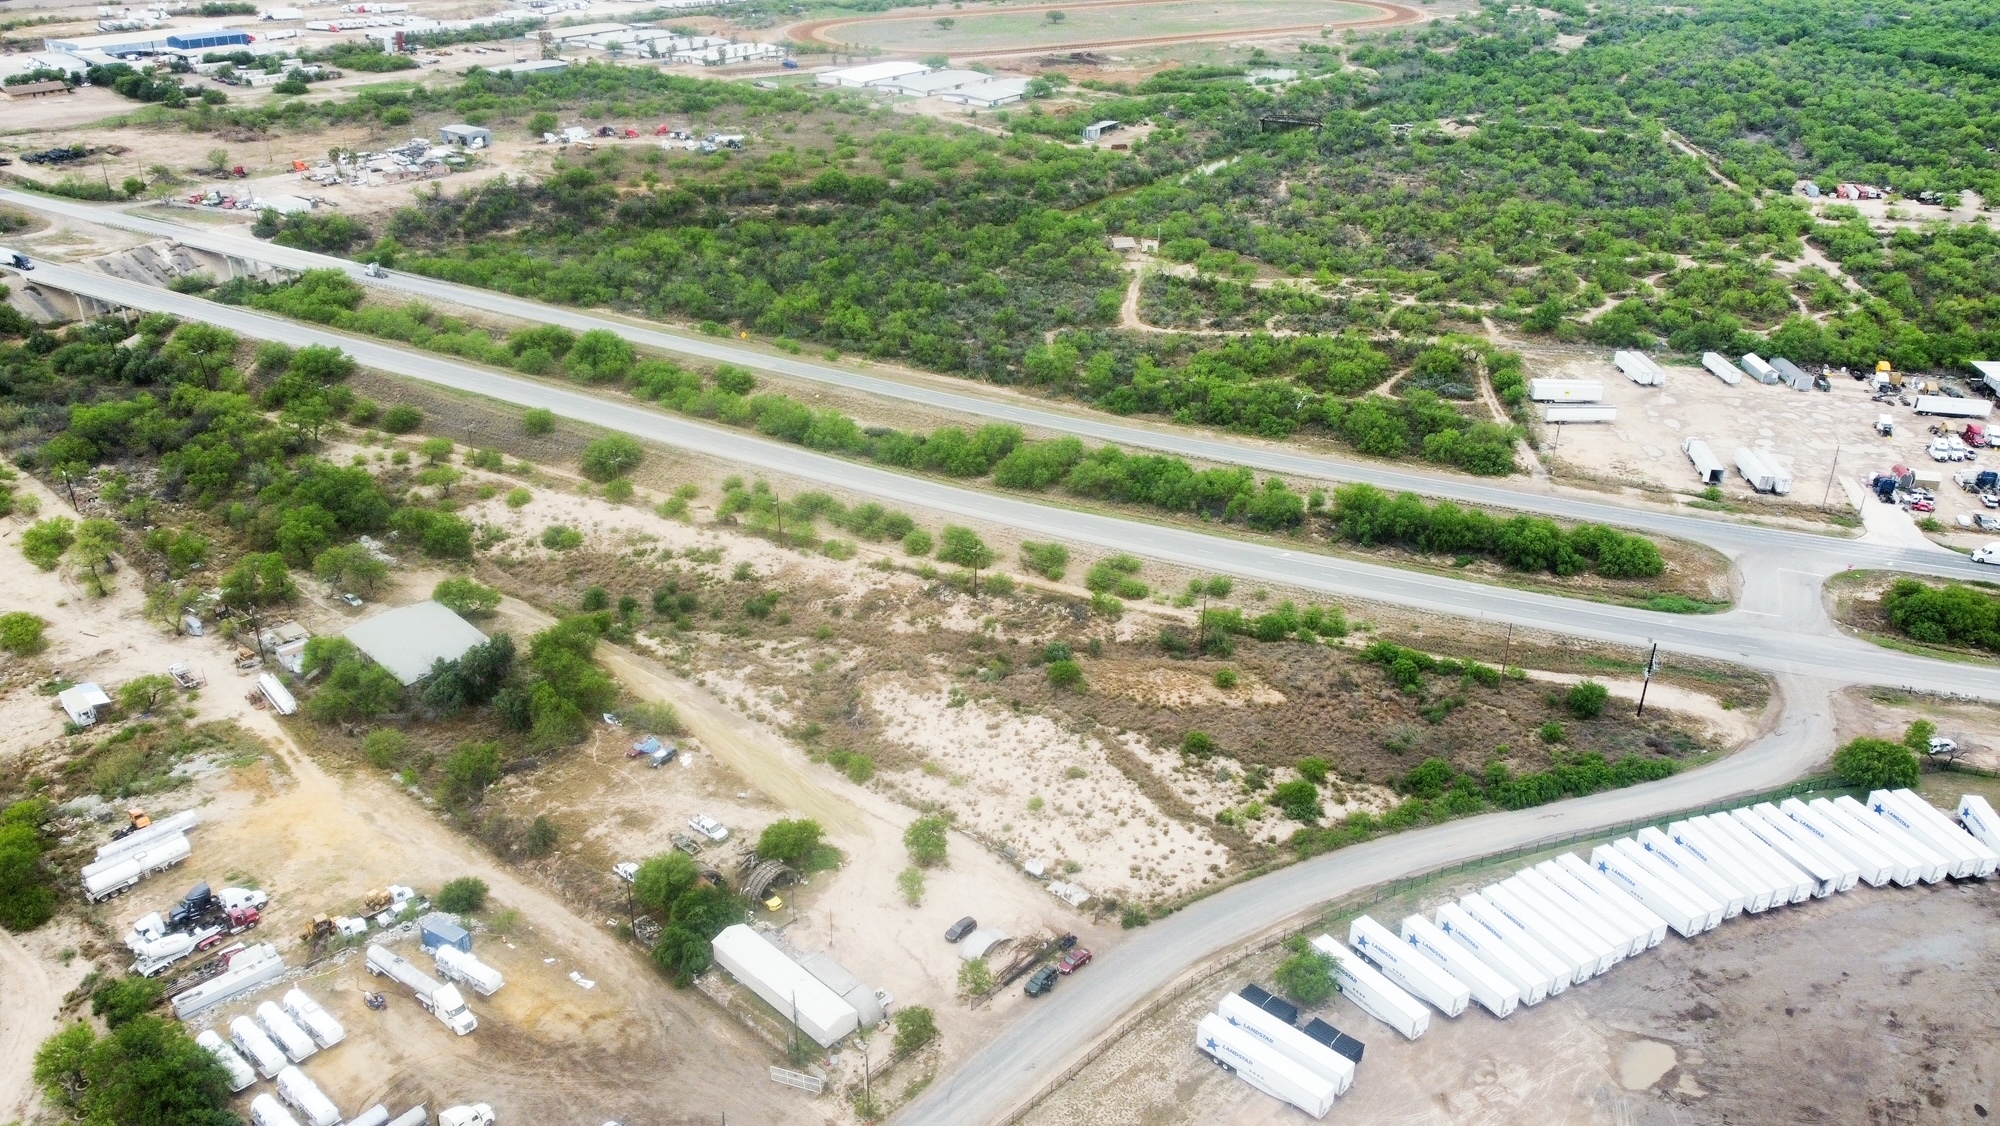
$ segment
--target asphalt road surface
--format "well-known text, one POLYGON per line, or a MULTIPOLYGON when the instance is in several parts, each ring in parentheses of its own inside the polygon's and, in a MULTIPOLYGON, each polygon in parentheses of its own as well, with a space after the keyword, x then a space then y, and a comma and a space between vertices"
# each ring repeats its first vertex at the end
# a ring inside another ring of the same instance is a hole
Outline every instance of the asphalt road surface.
MULTIPOLYGON (((1088 512, 897 474, 641 407, 416 351, 47 262, 21 280, 220 325, 251 338, 342 347, 365 366, 554 413, 640 438, 960 517, 997 522, 1051 536, 1255 579, 1453 615, 1514 623, 1637 647, 1655 639, 1670 651, 1739 662, 1777 674, 1785 709, 1776 732, 1717 764, 1660 782, 1520 812, 1496 813, 1396 836, 1308 861, 1229 889, 1140 930, 1111 957, 1070 979, 1012 1028, 933 1085, 896 1116, 900 1122, 958 1124, 996 1121, 1029 1100, 1119 1018, 1195 966, 1331 899, 1387 881, 1555 836, 1584 832, 1779 786, 1823 761, 1834 739, 1825 698, 1848 683, 1922 686, 2000 700, 2000 667, 1931 661, 1842 636, 1827 618, 1819 593, 1824 577, 1849 566, 1980 574, 1952 556, 1874 546, 1854 541, 1690 517, 1671 531, 1731 551, 1745 577, 1739 608, 1724 615, 1676 616, 1476 584, 1203 532, 1088 512)), ((1508 492, 1496 504, 1646 527, 1623 508, 1508 492), (1541 504, 1588 506, 1582 516, 1541 504)), ((576 325, 532 306, 515 315, 576 325)), ((1239 454, 1188 452, 1189 456, 1246 462, 1239 454)), ((1148 439, 1107 438, 1167 449, 1150 430, 1148 439)), ((1417 475, 1425 492, 1441 492, 1440 479, 1417 475)), ((1366 467, 1366 476, 1385 484, 1394 473, 1366 467)), ((751 352, 749 361, 769 369, 769 358, 751 352)), ((1480 500, 1448 481, 1460 499, 1480 500)))
MULTIPOLYGON (((1753 525, 1713 514, 1696 514, 1615 503, 1564 493, 1518 478, 1503 482, 1298 451, 1277 443, 1119 419, 1083 409, 1038 404, 949 377, 936 382, 890 378, 769 353, 728 341, 678 333, 623 319, 392 270, 379 279, 366 276, 361 265, 345 259, 270 244, 245 234, 131 214, 123 209, 0 189, 0 201, 43 213, 129 231, 292 270, 338 269, 369 285, 526 321, 560 325, 580 332, 607 328, 644 347, 710 361, 725 362, 919 405, 1136 448, 1146 448, 1205 461, 1239 465, 1292 478, 1335 482, 1366 481, 1387 489, 1447 497, 1466 503, 1539 513, 1567 520, 1601 522, 1690 539, 1733 555, 1770 549, 1776 557, 1816 551, 1835 536, 1753 525)), ((1875 565, 1976 578, 1983 569, 1944 549, 1877 548, 1875 565)))

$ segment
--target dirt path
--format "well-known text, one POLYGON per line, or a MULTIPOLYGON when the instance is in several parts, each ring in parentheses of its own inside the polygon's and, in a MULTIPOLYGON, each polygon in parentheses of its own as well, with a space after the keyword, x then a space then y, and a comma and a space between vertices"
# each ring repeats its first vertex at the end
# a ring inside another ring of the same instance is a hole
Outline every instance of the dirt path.
MULTIPOLYGON (((1526 465, 1531 476, 1542 481, 1549 480, 1549 470, 1525 435, 1516 441, 1516 453, 1522 464, 1526 465)), ((1509 425, 1512 421, 1495 396, 1489 379, 1482 375, 1478 383, 1483 400, 1498 424, 1509 425)), ((1501 348, 1512 349, 1514 344, 1507 340, 1490 317, 1482 315, 1482 322, 1490 342, 1501 348)))
MULTIPOLYGON (((1330 27, 1336 29, 1389 27, 1424 21, 1426 15, 1417 9, 1373 0, 1351 0, 1359 5, 1378 9, 1382 14, 1371 19, 1258 28, 1227 28, 1181 35, 1049 43, 1018 49, 953 55, 959 60, 1008 58, 1078 50, 1169 45, 1193 42, 1316 33, 1330 27)), ((912 11, 869 18, 840 17, 802 22, 784 29, 783 36, 798 42, 813 41, 837 47, 845 42, 831 34, 837 30, 870 23, 899 22, 922 18, 918 12, 912 11)), ((1171 0, 1088 0, 1084 3, 1009 5, 995 11, 1006 14, 1027 13, 1055 10, 1074 11, 1078 9, 1155 6, 1171 0)))
POLYGON ((51 1031, 60 1011, 63 991, 52 981, 45 967, 6 930, 0 930, 0 996, 6 999, 0 1006, 0 1120, 24 1119, 38 1100, 32 1077, 33 1058, 38 1044, 51 1031))

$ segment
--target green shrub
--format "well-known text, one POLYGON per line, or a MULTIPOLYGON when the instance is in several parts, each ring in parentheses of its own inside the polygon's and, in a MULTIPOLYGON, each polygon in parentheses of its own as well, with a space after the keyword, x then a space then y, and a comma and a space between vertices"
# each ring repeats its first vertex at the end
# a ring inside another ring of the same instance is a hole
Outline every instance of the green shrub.
POLYGON ((1603 714, 1609 699, 1609 692, 1605 686, 1592 680, 1584 680, 1570 687, 1564 697, 1564 706, 1574 716, 1580 719, 1593 719, 1603 714))
POLYGON ((948 823, 944 818, 936 816, 925 816, 916 820, 907 828, 903 839, 907 850, 914 864, 921 868, 932 868, 946 865, 948 858, 948 823))
POLYGON ((489 893, 488 884, 476 877, 460 877, 445 884, 434 898, 434 904, 439 910, 456 914, 469 914, 483 909, 489 893))
POLYGON ((1863 737, 1851 741, 1840 748, 1833 757, 1834 771, 1853 786, 1867 790, 1915 787, 1919 779, 1920 761, 1907 745, 1887 740, 1863 737))
POLYGON ((404 404, 389 407, 384 413, 380 422, 380 428, 390 434, 403 434, 415 431, 423 424, 424 418, 423 412, 416 407, 404 404))

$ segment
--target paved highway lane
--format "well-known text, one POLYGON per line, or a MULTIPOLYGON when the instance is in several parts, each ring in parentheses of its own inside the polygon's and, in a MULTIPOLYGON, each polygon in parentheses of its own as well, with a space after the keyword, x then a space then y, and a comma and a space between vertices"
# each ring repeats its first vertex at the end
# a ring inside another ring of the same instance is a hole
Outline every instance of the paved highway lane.
MULTIPOLYGON (((1793 612, 1760 614, 1739 610, 1719 615, 1673 615, 1480 584, 1212 533, 1089 512, 897 473, 556 385, 546 384, 448 358, 47 262, 36 269, 32 280, 128 306, 213 323, 250 337, 301 346, 316 343, 340 346, 364 366, 563 415, 582 422, 710 456, 973 520, 986 520, 1061 539, 1344 597, 1360 597, 1445 614, 1489 619, 1638 647, 1654 640, 1673 651, 1748 664, 1765 670, 1886 684, 1953 683, 1960 691, 2000 698, 2000 669, 1949 664, 1882 649, 1820 628, 1823 621, 1798 617, 1815 602, 1794 602, 1793 612)), ((1818 539, 1820 566, 1834 569, 1873 554, 1867 544, 1818 539)))
MULTIPOLYGON (((1673 512, 1548 491, 1520 479, 1503 482, 1305 452, 1257 440, 1124 420, 1086 410, 1041 405, 997 393, 981 393, 976 383, 961 381, 965 389, 875 376, 801 359, 775 356, 723 340, 681 334, 625 320, 392 270, 384 279, 367 278, 358 264, 345 259, 273 245, 241 234, 131 214, 121 209, 0 189, 0 200, 46 214, 100 224, 294 270, 337 268, 370 285, 522 320, 560 325, 579 331, 607 328, 642 346, 711 361, 726 362, 886 398, 1136 448, 1146 448, 1210 462, 1237 464, 1291 478, 1337 482, 1358 481, 1497 508, 1531 511, 1568 520, 1604 522, 1693 540, 1732 554, 1767 549, 1785 553, 1817 553, 1841 537, 1749 524, 1717 515, 1673 512)), ((1870 546, 1861 557, 1867 565, 1962 577, 1979 577, 1984 569, 1949 551, 1870 546)))

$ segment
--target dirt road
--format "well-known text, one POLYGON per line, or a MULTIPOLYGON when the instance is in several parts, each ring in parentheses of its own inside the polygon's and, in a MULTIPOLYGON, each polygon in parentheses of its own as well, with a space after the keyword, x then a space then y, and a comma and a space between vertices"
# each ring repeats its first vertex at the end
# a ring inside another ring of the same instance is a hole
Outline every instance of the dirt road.
POLYGON ((25 1119, 37 1100, 32 1074, 34 1052, 42 1040, 54 1030, 64 991, 55 984, 44 965, 9 932, 0 929, 0 996, 6 999, 0 1006, 0 1120, 25 1119))

